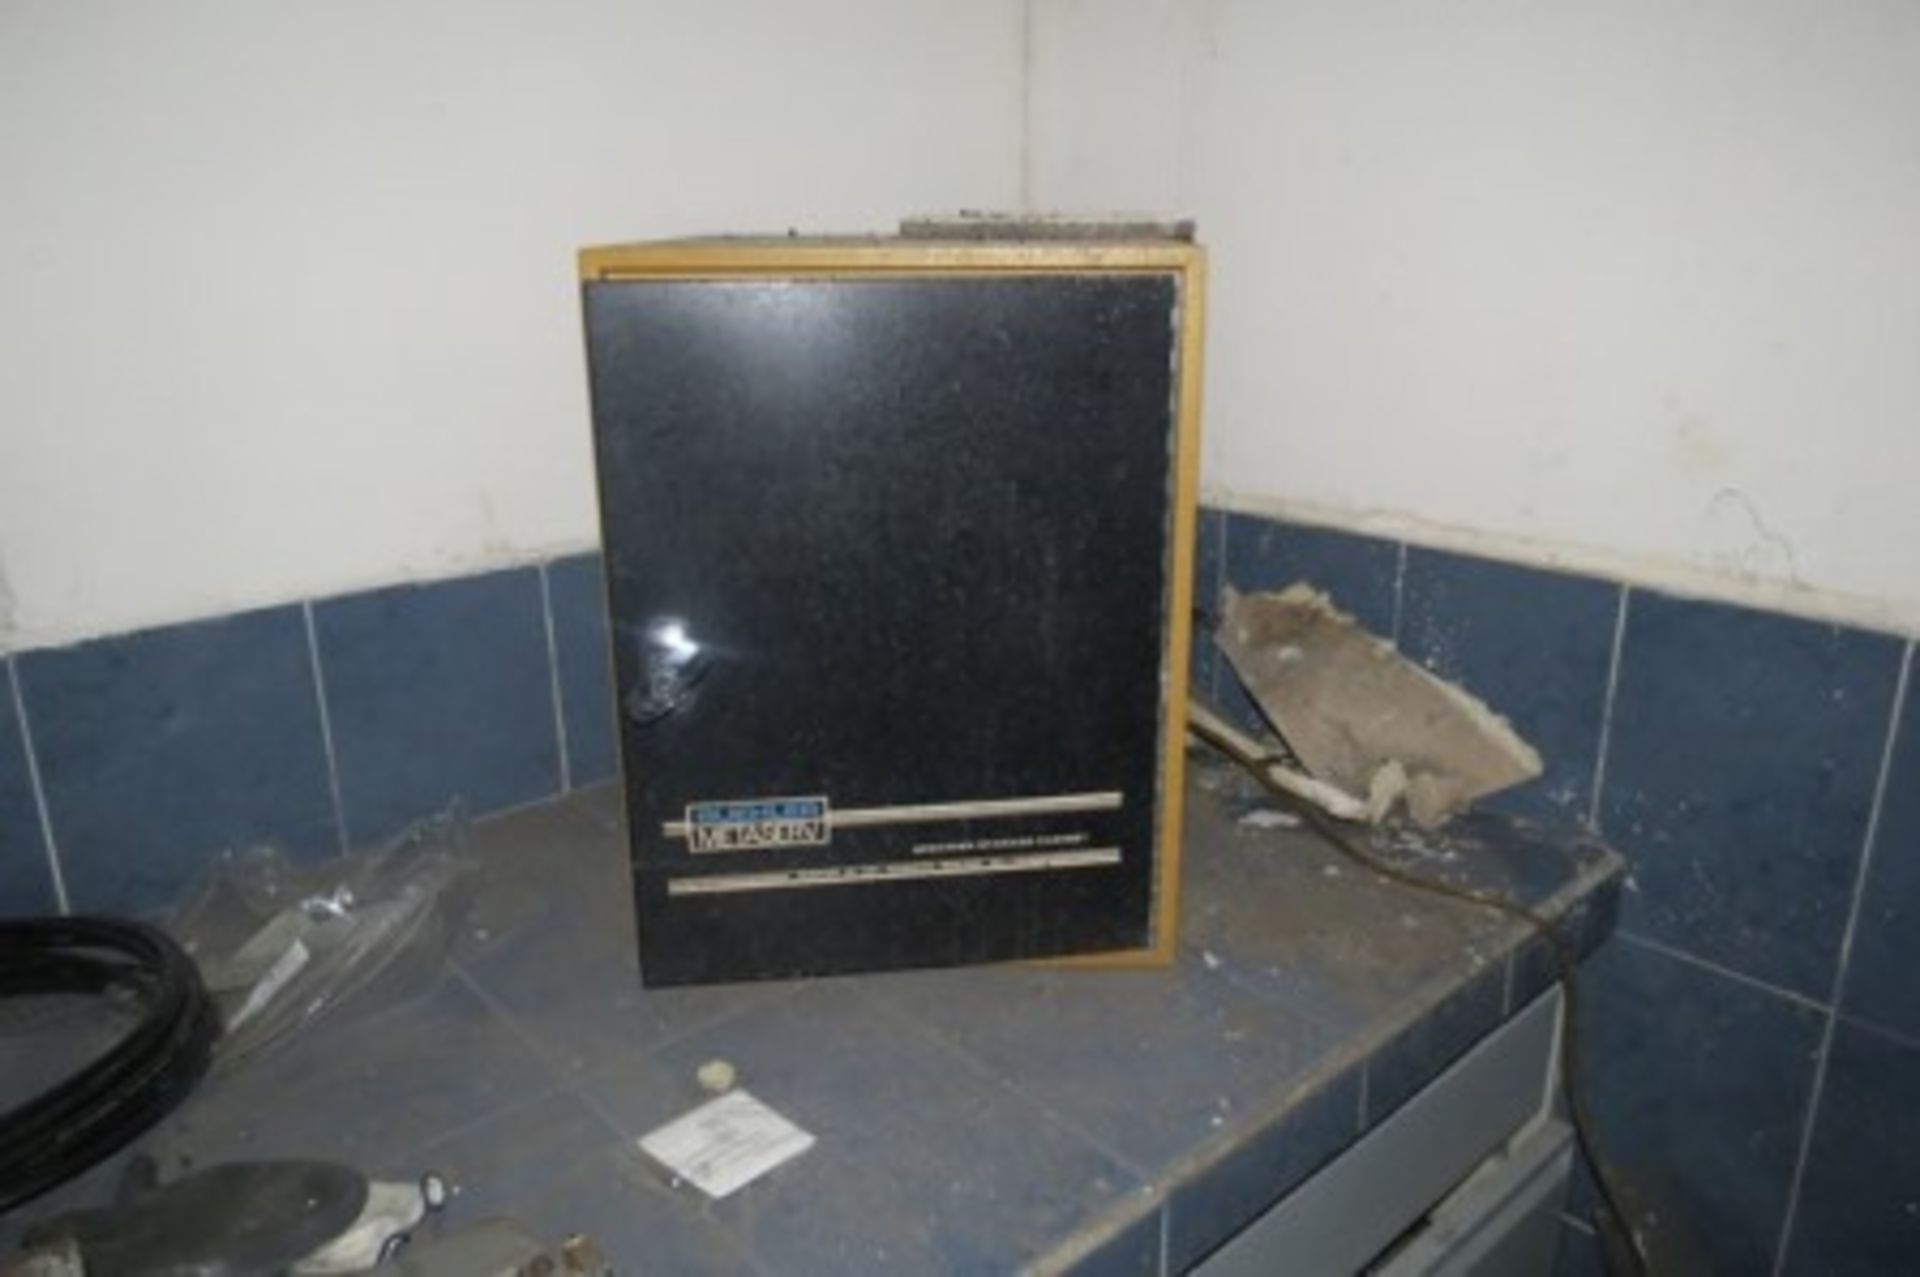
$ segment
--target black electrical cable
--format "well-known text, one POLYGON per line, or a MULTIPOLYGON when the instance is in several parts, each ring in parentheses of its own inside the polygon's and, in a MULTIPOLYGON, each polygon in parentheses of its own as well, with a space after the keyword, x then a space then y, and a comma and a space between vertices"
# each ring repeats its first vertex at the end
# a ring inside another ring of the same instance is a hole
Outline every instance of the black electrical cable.
POLYGON ((217 1016, 191 958, 166 933, 146 924, 124 919, 76 917, 0 922, 0 998, 75 995, 127 998, 141 1009, 135 1026, 104 1054, 34 1098, 0 1116, 0 1214, 13 1209, 92 1167, 146 1131, 175 1107, 204 1076, 219 1029, 217 1016))
POLYGON ((1269 768, 1286 760, 1269 754, 1248 754, 1236 741, 1213 732, 1196 722, 1192 725, 1201 738, 1247 771, 1263 788, 1298 815, 1333 848, 1368 871, 1398 885, 1457 902, 1490 909, 1520 921, 1542 939, 1552 957, 1563 998, 1562 1029, 1559 1042, 1561 1087, 1578 1149, 1601 1198, 1603 1257, 1609 1267, 1640 1277, 1648 1272, 1648 1259, 1620 1204, 1616 1190, 1596 1151, 1592 1133, 1593 1123, 1580 1077, 1578 954, 1551 921, 1505 894, 1457 886, 1409 872, 1364 847, 1327 814, 1283 788, 1269 777, 1269 768))

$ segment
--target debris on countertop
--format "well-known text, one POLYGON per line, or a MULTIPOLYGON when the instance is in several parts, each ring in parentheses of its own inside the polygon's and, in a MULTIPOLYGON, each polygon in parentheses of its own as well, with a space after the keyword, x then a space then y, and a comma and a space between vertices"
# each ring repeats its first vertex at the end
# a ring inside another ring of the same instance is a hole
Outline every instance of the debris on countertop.
POLYGON ((711 1059, 702 1064, 697 1071, 696 1077, 702 1089, 711 1094, 724 1094, 735 1086, 737 1079, 737 1070, 729 1061, 722 1059, 711 1059))
MULTIPOLYGON (((1458 1046, 1493 1029, 1540 995, 1553 973, 1525 927, 1494 912, 1414 895, 1356 868, 1310 827, 1257 829, 1240 818, 1277 803, 1243 766, 1196 748, 1188 772, 1181 936, 1174 967, 1151 971, 1088 971, 1012 965, 664 991, 638 985, 622 793, 606 784, 474 825, 468 859, 473 867, 441 979, 424 994, 383 983, 248 1067, 218 1075, 142 1143, 163 1168, 293 1156, 343 1162, 397 1183, 430 1164, 460 1191, 383 1273, 491 1273, 496 1255, 529 1256, 578 1231, 590 1235, 618 1271, 849 1271, 882 1254, 892 1268, 943 1272, 961 1252, 994 1271, 1060 1271, 1147 1238, 1153 1257, 1175 1194, 1213 1194, 1299 1113, 1351 1113, 1353 1125, 1326 1128, 1328 1158, 1370 1129, 1357 1100, 1365 1075, 1369 1105, 1389 1105, 1373 1062, 1391 1056, 1409 1094, 1447 1066, 1458 1046), (721 1142, 687 1141, 704 1174, 811 1145, 719 1200, 638 1142, 716 1103, 721 1142), (701 1067, 731 1064, 735 1085, 722 1096, 702 1092, 701 1067), (516 1220, 529 1237, 469 1237, 498 1218, 516 1220), (742 1107, 773 1110, 773 1123, 740 1122, 742 1107)), ((1558 923, 1584 954, 1614 929, 1622 862, 1595 837, 1477 811, 1430 835, 1403 828, 1361 833, 1375 854, 1461 886, 1503 892, 1558 923)), ((0 1255, 33 1223, 114 1196, 114 1166, 0 1222, 0 1255)), ((1226 1240, 1224 1219, 1192 1243, 1203 1250, 1226 1240)), ((0 1040, 0 1062, 18 1062, 17 1040, 0 1040)))
MULTIPOLYGON (((1188 707, 1188 725, 1193 734, 1240 760, 1244 766, 1257 770, 1264 780, 1280 791, 1318 808, 1339 819, 1358 820, 1368 819, 1368 810, 1363 802, 1335 786, 1302 771, 1294 758, 1269 753, 1255 740, 1199 701, 1191 701, 1188 707)), ((1212 787, 1210 792, 1225 792, 1212 787)))
POLYGON ((1371 634, 1309 584, 1296 583, 1277 593, 1243 594, 1228 590, 1216 641, 1250 695, 1278 731, 1309 776, 1334 789, 1375 824, 1401 806, 1422 829, 1436 827, 1478 799, 1541 775, 1541 755, 1484 702, 1406 659, 1389 642, 1371 634))

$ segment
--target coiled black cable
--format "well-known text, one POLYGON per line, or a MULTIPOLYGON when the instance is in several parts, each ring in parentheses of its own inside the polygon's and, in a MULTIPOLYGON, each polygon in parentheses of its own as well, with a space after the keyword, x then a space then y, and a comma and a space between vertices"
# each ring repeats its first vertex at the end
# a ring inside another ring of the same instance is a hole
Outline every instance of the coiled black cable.
POLYGON ((117 918, 75 917, 0 922, 0 998, 55 995, 126 996, 141 1008, 140 1020, 112 1049, 30 1101, 0 1115, 0 1214, 11 1210, 92 1167, 146 1131, 180 1103, 205 1074, 220 1024, 192 959, 163 931, 143 923, 117 918))

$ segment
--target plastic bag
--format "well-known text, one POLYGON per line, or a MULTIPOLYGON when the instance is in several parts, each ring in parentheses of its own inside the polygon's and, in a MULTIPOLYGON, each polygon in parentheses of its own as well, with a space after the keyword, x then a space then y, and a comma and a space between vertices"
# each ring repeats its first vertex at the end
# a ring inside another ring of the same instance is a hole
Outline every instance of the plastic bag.
POLYGON ((214 1070, 226 1071, 273 1048, 351 1000, 397 1002, 431 985, 441 973, 454 923, 456 885, 466 872, 466 820, 458 808, 412 827, 378 847, 322 861, 298 860, 271 845, 222 853, 168 927, 198 963, 205 984, 221 1013, 226 1032, 216 1048, 214 1070))

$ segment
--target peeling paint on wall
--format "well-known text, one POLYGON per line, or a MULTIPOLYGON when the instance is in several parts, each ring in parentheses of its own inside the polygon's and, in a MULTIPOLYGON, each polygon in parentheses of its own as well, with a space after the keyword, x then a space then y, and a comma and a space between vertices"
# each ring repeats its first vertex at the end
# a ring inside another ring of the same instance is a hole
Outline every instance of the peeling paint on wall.
POLYGON ((1755 502, 1738 488, 1728 487, 1715 492, 1707 506, 1709 561, 1716 568, 1742 577, 1781 580, 1798 585, 1802 583, 1792 542, 1767 522, 1755 502))

